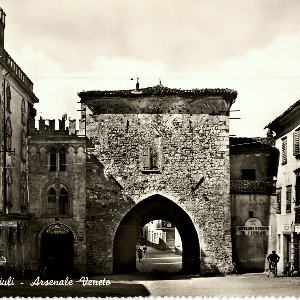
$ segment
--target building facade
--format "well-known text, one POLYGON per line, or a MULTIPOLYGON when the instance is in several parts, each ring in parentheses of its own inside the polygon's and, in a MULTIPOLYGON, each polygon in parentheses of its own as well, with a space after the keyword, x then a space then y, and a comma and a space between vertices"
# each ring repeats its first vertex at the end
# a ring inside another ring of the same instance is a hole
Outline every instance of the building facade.
POLYGON ((76 120, 69 120, 69 127, 66 128, 65 115, 59 122, 58 129, 55 129, 55 120, 50 120, 47 125, 44 119, 39 119, 39 128, 30 127, 28 143, 29 177, 28 183, 30 194, 29 210, 31 214, 30 227, 30 271, 37 271, 39 265, 47 265, 50 257, 52 261, 52 272, 56 276, 70 276, 74 274, 82 274, 86 272, 86 251, 85 247, 86 241, 85 227, 86 203, 86 138, 83 132, 76 130, 76 120))
MULTIPOLYGON (((172 89, 159 85, 143 89, 108 91, 88 91, 79 93, 82 115, 78 131, 74 120, 70 120, 67 128, 65 115, 56 125, 54 120, 46 121, 40 118, 38 129, 35 128, 35 104, 39 101, 33 92, 33 84, 30 80, 4 49, 5 13, 0 8, 0 89, 0 141, 1 145, 0 162, 2 169, 0 173, 0 248, 4 250, 8 267, 15 267, 20 271, 25 267, 35 273, 52 258, 57 275, 84 274, 88 273, 105 274, 136 271, 136 244, 145 225, 154 220, 163 220, 174 227, 161 226, 161 236, 151 239, 156 243, 169 230, 174 236, 177 248, 176 238, 181 241, 179 250, 182 254, 182 271, 191 274, 225 274, 232 268, 232 259, 239 261, 242 271, 264 271, 267 252, 276 245, 276 237, 280 241, 278 250, 298 262, 298 250, 299 199, 298 160, 299 144, 295 154, 281 157, 281 162, 291 161, 289 168, 285 167, 277 186, 283 190, 277 197, 277 216, 280 220, 276 230, 274 197, 273 191, 277 165, 277 153, 273 146, 264 140, 251 140, 251 148, 246 140, 229 140, 229 111, 237 96, 237 92, 229 89, 196 89, 190 90, 172 89), (261 232, 256 236, 248 236, 250 231, 261 232), (284 192, 287 196, 287 203, 282 201, 284 192), (291 247, 287 241, 290 235, 291 247), (295 166, 291 173, 291 165, 295 166)), ((289 134, 281 125, 286 119, 282 116, 269 126, 280 138, 289 134)), ((298 132, 293 109, 287 114, 293 125, 291 132, 298 132)), ((282 141, 285 150, 292 148, 282 141)), ((299 141, 299 136, 293 133, 293 138, 299 141)))
POLYGON ((268 264, 267 257, 272 250, 276 250, 277 237, 276 210, 276 180, 278 165, 279 153, 278 149, 274 147, 275 143, 275 139, 271 137, 261 138, 232 138, 230 140, 230 182, 232 229, 233 245, 233 260, 237 265, 238 269, 241 273, 254 272, 262 272, 268 269, 268 264))
POLYGON ((279 268, 283 271, 286 261, 290 261, 294 263, 294 268, 299 272, 300 227, 300 165, 299 138, 300 122, 299 118, 300 110, 300 101, 298 101, 265 127, 275 133, 276 145, 280 151, 280 157, 277 184, 277 251, 281 257, 279 268))
POLYGON ((94 170, 87 170, 87 209, 86 213, 87 261, 87 269, 106 273, 136 271, 136 258, 135 249, 138 237, 144 225, 153 220, 158 219, 169 221, 177 228, 182 240, 182 272, 208 274, 225 273, 231 268, 232 260, 230 203, 229 186, 229 110, 237 95, 236 91, 225 89, 182 90, 169 88, 159 85, 150 88, 120 91, 90 91, 78 93, 82 104, 83 116, 86 120, 86 134, 95 147, 88 151, 88 160, 93 159, 96 164, 90 166, 94 170))
POLYGON ((163 251, 168 250, 172 250, 173 252, 180 253, 182 252, 182 244, 180 236, 176 227, 171 223, 167 221, 161 220, 154 220, 145 225, 141 234, 141 238, 138 243, 141 245, 145 244, 151 246, 155 248, 163 251))
POLYGON ((20 270, 28 262, 30 254, 30 227, 29 223, 31 218, 29 211, 28 178, 28 157, 27 153, 29 124, 33 121, 35 114, 34 104, 38 102, 38 99, 33 92, 33 83, 21 69, 4 48, 5 13, 0 7, 0 132, 0 164, 1 168, 0 177, 0 246, 6 256, 8 269, 14 267, 20 270))

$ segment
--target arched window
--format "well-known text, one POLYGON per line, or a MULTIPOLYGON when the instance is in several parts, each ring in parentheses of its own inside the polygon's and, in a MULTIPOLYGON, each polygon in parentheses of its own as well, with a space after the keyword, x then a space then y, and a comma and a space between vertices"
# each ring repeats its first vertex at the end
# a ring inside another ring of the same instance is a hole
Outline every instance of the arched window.
POLYGON ((26 147, 26 138, 24 128, 21 133, 21 157, 23 161, 26 161, 27 150, 26 147))
POLYGON ((56 150, 55 148, 51 148, 50 151, 50 171, 56 171, 56 150))
POLYGON ((26 125, 26 103, 25 99, 22 100, 21 113, 21 121, 23 125, 26 125))
POLYGON ((54 214, 52 215, 56 214, 56 205, 57 207, 56 198, 56 191, 52 188, 51 188, 48 193, 48 214, 54 214))
POLYGON ((12 147, 12 141, 11 143, 12 137, 12 131, 10 118, 8 117, 6 121, 6 149, 7 151, 11 151, 12 147))
POLYGON ((59 151, 59 171, 66 171, 66 153, 64 148, 61 148, 59 151))
POLYGON ((10 111, 11 103, 11 90, 9 85, 7 83, 6 90, 6 108, 9 112, 10 111))
POLYGON ((12 196, 12 185, 13 181, 12 174, 12 170, 10 166, 11 165, 7 165, 6 172, 6 201, 7 203, 11 203, 12 199, 11 194, 12 196))
POLYGON ((27 201, 27 183, 26 176, 25 172, 22 172, 21 179, 21 205, 26 205, 27 201))
POLYGON ((70 208, 69 193, 67 189, 62 185, 58 184, 54 184, 54 185, 50 187, 47 193, 47 206, 46 213, 50 215, 66 215, 70 214, 70 208))
POLYGON ((65 215, 63 214, 68 214, 68 193, 66 189, 64 188, 62 188, 59 196, 59 214, 65 215))

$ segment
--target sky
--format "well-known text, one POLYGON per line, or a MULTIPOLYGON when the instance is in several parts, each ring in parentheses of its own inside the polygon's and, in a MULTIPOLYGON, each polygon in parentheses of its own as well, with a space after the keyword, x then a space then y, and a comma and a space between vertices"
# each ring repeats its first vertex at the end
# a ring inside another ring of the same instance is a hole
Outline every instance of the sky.
POLYGON ((60 119, 65 112, 70 118, 79 118, 78 93, 84 90, 114 90, 135 88, 135 81, 129 79, 139 77, 140 88, 157 85, 160 79, 163 85, 172 88, 229 88, 238 91, 238 96, 231 108, 230 135, 249 137, 266 136, 267 131, 264 127, 282 113, 300 98, 300 0, 153 0, 149 1, 115 0, 0 0, 0 6, 6 12, 5 49, 34 83, 34 92, 40 101, 36 106, 38 116, 48 119, 60 119))

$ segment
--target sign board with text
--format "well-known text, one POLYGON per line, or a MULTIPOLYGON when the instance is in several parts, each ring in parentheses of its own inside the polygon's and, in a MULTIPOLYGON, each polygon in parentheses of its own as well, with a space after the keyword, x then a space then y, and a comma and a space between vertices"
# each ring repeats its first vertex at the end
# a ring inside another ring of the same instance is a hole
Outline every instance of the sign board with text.
POLYGON ((255 237, 264 236, 271 236, 271 226, 263 226, 261 221, 259 219, 255 218, 249 218, 245 223, 244 225, 240 226, 236 226, 236 235, 239 236, 251 236, 255 237))
POLYGON ((0 227, 17 227, 17 221, 0 221, 0 227))
POLYGON ((67 234, 71 233, 69 229, 65 226, 61 224, 54 224, 56 225, 52 225, 47 228, 44 232, 46 234, 67 234))
POLYGON ((300 225, 295 225, 295 233, 300 233, 300 225))

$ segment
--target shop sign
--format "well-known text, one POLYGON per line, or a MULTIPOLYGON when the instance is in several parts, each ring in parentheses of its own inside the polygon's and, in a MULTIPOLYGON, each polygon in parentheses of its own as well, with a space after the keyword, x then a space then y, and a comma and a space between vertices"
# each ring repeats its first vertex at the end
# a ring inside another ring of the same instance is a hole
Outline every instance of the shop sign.
POLYGON ((70 232, 70 230, 65 226, 61 224, 57 224, 55 225, 50 226, 43 232, 46 234, 69 234, 70 232))
POLYGON ((263 236, 270 236, 271 234, 271 226, 263 226, 261 220, 260 220, 256 218, 249 218, 245 223, 244 225, 240 226, 236 226, 236 235, 239 236, 252 236, 256 237, 263 236))
POLYGON ((296 233, 300 233, 300 225, 295 225, 295 231, 296 233))
POLYGON ((17 227, 17 221, 0 221, 0 227, 17 227))
POLYGON ((291 232, 291 225, 289 224, 285 224, 287 225, 283 225, 283 231, 287 231, 291 232))

